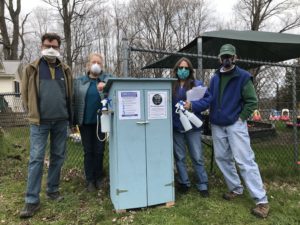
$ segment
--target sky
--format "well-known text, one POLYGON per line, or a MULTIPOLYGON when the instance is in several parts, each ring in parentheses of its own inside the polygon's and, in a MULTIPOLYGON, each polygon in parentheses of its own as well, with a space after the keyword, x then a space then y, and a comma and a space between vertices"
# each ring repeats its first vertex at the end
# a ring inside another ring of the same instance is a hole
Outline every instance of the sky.
POLYGON ((25 14, 26 13, 28 13, 36 7, 39 6, 44 6, 46 5, 43 1, 39 0, 30 0, 30 5, 29 3, 28 5, 29 1, 27 0, 21 0, 21 12, 25 14))
MULTIPOLYGON (((223 15, 224 18, 228 17, 226 16, 232 14, 232 9, 233 5, 238 1, 236 0, 210 0, 209 2, 216 11, 217 14, 223 15)), ((27 13, 31 11, 33 9, 38 6, 45 6, 45 3, 41 0, 22 0, 22 10, 21 8, 22 13, 27 13)))

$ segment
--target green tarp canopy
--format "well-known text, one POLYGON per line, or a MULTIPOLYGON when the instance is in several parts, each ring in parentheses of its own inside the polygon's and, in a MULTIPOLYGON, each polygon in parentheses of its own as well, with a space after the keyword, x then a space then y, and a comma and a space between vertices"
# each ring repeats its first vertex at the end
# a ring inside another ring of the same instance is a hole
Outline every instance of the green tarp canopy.
MULTIPOLYGON (((254 31, 245 31, 224 30, 218 31, 206 32, 202 35, 196 38, 186 46, 178 51, 180 52, 196 54, 198 53, 197 45, 198 39, 202 38, 202 55, 218 56, 220 47, 224 44, 228 43, 232 44, 236 47, 237 53, 239 59, 260 61, 267 62, 279 62, 300 57, 300 35, 281 33, 254 31)), ((181 56, 175 55, 169 55, 151 64, 145 66, 143 69, 152 68, 173 68, 176 62, 181 56)), ((215 69, 219 67, 219 63, 217 59, 213 59, 203 58, 203 62, 202 69, 215 69)), ((198 62, 196 57, 187 57, 192 61, 194 68, 198 68, 198 62)), ((238 62, 239 65, 246 68, 252 67, 256 64, 249 64, 238 62)))

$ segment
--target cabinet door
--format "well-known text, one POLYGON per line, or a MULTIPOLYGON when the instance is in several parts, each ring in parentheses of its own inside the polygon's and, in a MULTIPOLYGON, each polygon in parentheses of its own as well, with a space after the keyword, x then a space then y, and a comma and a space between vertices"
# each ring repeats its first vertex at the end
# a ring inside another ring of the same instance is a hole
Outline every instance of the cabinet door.
POLYGON ((147 172, 147 189, 148 205, 154 205, 174 201, 174 191, 173 160, 172 120, 171 115, 171 96, 169 90, 145 90, 145 109, 146 117, 149 122, 146 127, 146 150, 147 172))
MULTIPOLYGON (((117 122, 116 131, 113 131, 116 133, 117 153, 118 154, 117 159, 118 172, 117 177, 116 193, 119 204, 119 209, 123 209, 143 207, 147 206, 147 194, 146 189, 147 185, 146 180, 146 171, 145 136, 145 124, 140 123, 144 121, 145 116, 143 104, 144 102, 144 96, 143 91, 137 90, 139 93, 139 99, 133 100, 140 106, 140 119, 119 119, 119 110, 123 107, 117 107, 116 112, 117 122)), ((122 104, 124 103, 117 102, 117 104, 122 104)), ((118 98, 118 102, 122 99, 118 98)), ((126 93, 126 90, 122 91, 126 93)), ((116 93, 118 97, 119 93, 116 93)))

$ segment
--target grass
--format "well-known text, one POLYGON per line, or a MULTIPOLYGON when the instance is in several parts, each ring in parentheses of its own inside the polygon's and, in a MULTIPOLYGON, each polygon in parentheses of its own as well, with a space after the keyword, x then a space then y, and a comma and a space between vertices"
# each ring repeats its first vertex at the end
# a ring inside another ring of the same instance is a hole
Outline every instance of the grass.
MULTIPOLYGON (((110 224, 166 225, 233 224, 239 225, 252 224, 270 224, 274 225, 291 224, 300 224, 300 187, 299 170, 292 165, 293 151, 291 143, 283 143, 287 136, 280 140, 276 140, 283 137, 279 135, 271 140, 260 140, 253 143, 256 154, 257 161, 260 167, 269 198, 271 207, 270 216, 266 219, 259 219, 250 214, 250 209, 255 205, 246 191, 244 196, 231 202, 227 202, 221 198, 226 189, 222 176, 214 164, 213 172, 209 176, 211 198, 205 199, 201 198, 195 187, 185 195, 176 192, 175 206, 170 208, 157 206, 132 210, 122 214, 113 213, 113 207, 109 195, 109 185, 107 176, 108 165, 107 150, 105 156, 106 177, 103 189, 96 193, 86 193, 84 189, 84 178, 82 172, 82 153, 81 146, 70 142, 68 146, 68 158, 64 166, 61 182, 61 191, 65 197, 64 201, 58 203, 50 201, 45 198, 45 191, 46 167, 42 186, 41 197, 42 208, 33 218, 25 220, 19 219, 19 210, 24 206, 24 193, 26 185, 28 156, 28 130, 19 128, 6 131, 1 141, 3 147, 0 152, 0 224, 11 225, 19 224, 24 225, 35 224, 99 224, 103 225, 110 224)), ((208 165, 211 151, 206 146, 205 151, 208 165)), ((189 160, 189 171, 193 184, 195 180, 189 160)), ((209 171, 209 164, 206 169, 209 171)))

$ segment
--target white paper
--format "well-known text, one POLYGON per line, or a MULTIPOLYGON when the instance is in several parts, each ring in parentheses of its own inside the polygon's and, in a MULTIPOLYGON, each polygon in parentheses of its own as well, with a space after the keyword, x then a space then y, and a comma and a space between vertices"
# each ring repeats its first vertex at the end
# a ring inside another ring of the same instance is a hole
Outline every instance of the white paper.
POLYGON ((155 91, 149 91, 148 94, 148 119, 166 119, 167 117, 167 92, 165 91, 159 91, 161 92, 155 91))
POLYGON ((204 95, 207 89, 207 87, 197 86, 198 87, 194 87, 186 92, 187 100, 188 101, 196 101, 202 98, 203 98, 204 95))
POLYGON ((141 118, 141 114, 140 103, 141 105, 140 98, 140 91, 118 91, 119 114, 119 118, 120 120, 133 119, 139 119, 141 118))

